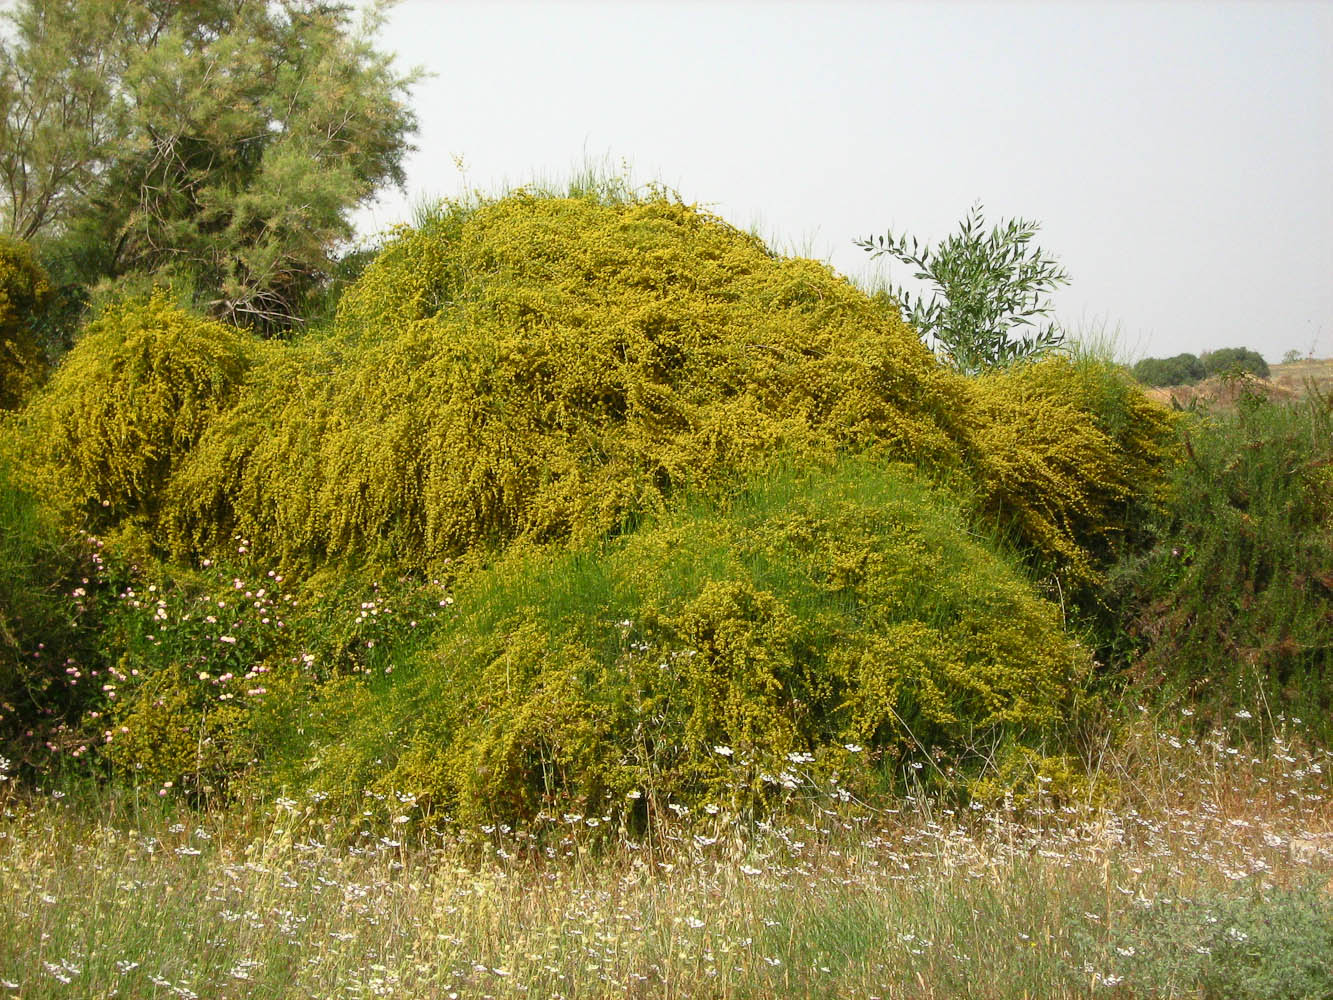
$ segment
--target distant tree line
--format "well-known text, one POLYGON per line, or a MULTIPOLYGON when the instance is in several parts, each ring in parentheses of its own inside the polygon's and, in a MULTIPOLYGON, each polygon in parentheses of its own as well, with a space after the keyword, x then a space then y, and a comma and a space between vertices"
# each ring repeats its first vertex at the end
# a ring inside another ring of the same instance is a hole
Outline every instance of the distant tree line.
POLYGON ((1191 353, 1183 353, 1170 358, 1144 358, 1133 366, 1132 373, 1135 379, 1147 386, 1164 387, 1193 384, 1207 378, 1220 375, 1246 373, 1265 378, 1270 377, 1270 369, 1264 358, 1258 353, 1247 348, 1237 347, 1220 349, 1197 356, 1191 353))

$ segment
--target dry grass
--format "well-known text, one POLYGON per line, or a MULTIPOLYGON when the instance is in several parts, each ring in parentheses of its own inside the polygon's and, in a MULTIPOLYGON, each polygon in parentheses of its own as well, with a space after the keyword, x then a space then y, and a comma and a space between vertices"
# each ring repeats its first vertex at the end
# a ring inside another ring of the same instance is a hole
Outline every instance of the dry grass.
POLYGON ((1271 365, 1269 379, 1212 377, 1196 384, 1144 389, 1149 397, 1167 405, 1174 403, 1184 408, 1196 405, 1231 407, 1246 393, 1259 394, 1275 402, 1288 402, 1306 398, 1315 392, 1327 397, 1333 390, 1333 359, 1308 359, 1296 362, 1271 365))
POLYGON ((1301 396, 1309 395, 1312 387, 1327 396, 1333 389, 1333 358, 1329 359, 1310 359, 1270 366, 1270 381, 1280 389, 1287 389, 1301 396))
POLYGON ((876 997, 1197 996, 1201 965, 1147 957, 1163 933, 1177 934, 1180 956, 1221 960, 1203 935, 1217 906, 1239 898, 1261 909, 1283 892, 1324 898, 1333 863, 1332 755, 1281 737, 1259 752, 1229 744, 1220 732, 1196 741, 1145 725, 1099 764, 1124 793, 1113 807, 1047 803, 1025 811, 955 810, 917 799, 885 812, 810 801, 797 821, 746 826, 720 814, 682 817, 642 838, 606 831, 597 817, 554 817, 540 830, 367 828, 350 842, 334 843, 315 803, 289 801, 207 812, 102 798, 100 817, 56 794, 7 797, 0 838, 0 996, 43 997, 876 997))

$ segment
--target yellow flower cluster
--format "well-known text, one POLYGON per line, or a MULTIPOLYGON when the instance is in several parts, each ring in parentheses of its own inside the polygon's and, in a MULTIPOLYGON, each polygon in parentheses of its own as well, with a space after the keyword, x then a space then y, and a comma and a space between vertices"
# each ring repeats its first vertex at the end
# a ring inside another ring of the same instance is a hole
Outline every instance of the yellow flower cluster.
POLYGON ((383 549, 400 562, 423 567, 472 547, 512 540, 597 537, 643 512, 662 509, 666 497, 686 484, 707 489, 763 465, 776 448, 825 452, 852 442, 923 460, 956 461, 957 447, 945 429, 953 385, 899 317, 814 261, 775 259, 757 240, 691 207, 662 199, 611 206, 581 199, 538 198, 519 194, 400 235, 345 295, 333 334, 297 345, 256 373, 235 407, 205 433, 171 488, 165 525, 179 549, 209 549, 239 533, 273 547, 280 558, 306 560, 383 549))
POLYGON ((1078 584, 1096 582, 1098 558, 1123 528, 1132 504, 1154 505, 1164 499, 1164 470, 1175 446, 1171 412, 1151 401, 1122 373, 1107 363, 1078 363, 1056 356, 968 380, 968 412, 963 434, 970 466, 991 514, 1016 527, 1022 539, 1078 584))
POLYGON ((92 513, 95 525, 130 517, 152 517, 166 498, 170 481, 210 423, 236 402, 247 372, 262 348, 247 332, 192 315, 157 294, 148 300, 127 302, 111 308, 89 326, 45 388, 21 416, 32 430, 31 446, 45 466, 58 470, 69 496, 92 513))

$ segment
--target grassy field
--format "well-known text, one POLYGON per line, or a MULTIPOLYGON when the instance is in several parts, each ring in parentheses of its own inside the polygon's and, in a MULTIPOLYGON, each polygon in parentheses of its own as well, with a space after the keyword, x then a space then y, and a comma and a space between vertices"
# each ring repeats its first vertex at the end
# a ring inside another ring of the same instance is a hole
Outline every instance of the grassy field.
POLYGON ((1098 762, 1119 792, 1103 806, 1039 801, 1029 809, 956 810, 911 797, 889 810, 807 800, 781 824, 744 826, 723 815, 680 816, 639 839, 604 829, 598 817, 556 816, 531 829, 370 830, 340 841, 316 820, 310 803, 282 799, 226 811, 191 810, 107 795, 9 795, 0 829, 0 995, 20 997, 346 997, 914 997, 1327 997, 1333 988, 1327 957, 1333 942, 1333 755, 1304 747, 1296 721, 1267 747, 1233 746, 1218 731, 1191 738, 1188 717, 1150 722, 1148 714, 1120 750, 1098 762))
POLYGON ((1270 381, 1280 388, 1287 388, 1300 395, 1307 394, 1311 385, 1326 395, 1333 386, 1333 359, 1310 359, 1271 366, 1270 381))

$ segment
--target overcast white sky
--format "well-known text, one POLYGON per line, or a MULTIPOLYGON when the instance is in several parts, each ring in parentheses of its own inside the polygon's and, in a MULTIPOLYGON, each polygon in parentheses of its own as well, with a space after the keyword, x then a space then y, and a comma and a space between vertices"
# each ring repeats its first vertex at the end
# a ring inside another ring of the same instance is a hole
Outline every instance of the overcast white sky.
MULTIPOLYGON (((536 177, 565 178, 587 158, 630 163, 635 180, 659 180, 743 228, 755 227, 779 247, 823 259, 845 274, 865 274, 868 256, 851 241, 892 228, 934 241, 951 232, 974 200, 982 199, 991 218, 1022 216, 1042 224, 1037 243, 1064 264, 1073 281, 1056 295, 1057 315, 1069 329, 1118 328, 1123 353, 1136 357, 1249 345, 1275 362, 1289 349, 1333 356, 1333 3, 691 3, 472 3, 407 0, 395 8, 378 44, 433 75, 413 92, 421 125, 406 194, 393 192, 360 217, 364 233, 409 218, 412 202, 465 189, 451 155, 464 157, 467 187, 489 191, 536 177)), ((906 265, 892 264, 891 280, 910 278, 906 265)))

